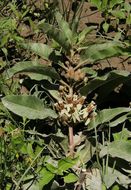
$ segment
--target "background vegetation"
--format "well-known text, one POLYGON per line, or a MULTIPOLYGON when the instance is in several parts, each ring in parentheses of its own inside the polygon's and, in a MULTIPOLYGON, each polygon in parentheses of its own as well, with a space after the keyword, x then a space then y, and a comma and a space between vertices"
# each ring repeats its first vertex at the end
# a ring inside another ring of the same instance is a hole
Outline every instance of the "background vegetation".
POLYGON ((4 1, 0 0, 0 190, 57 190, 61 189, 70 190, 104 190, 109 189, 114 190, 131 189, 131 183, 131 102, 131 77, 130 72, 131 38, 130 34, 131 14, 131 5, 129 1, 119 0, 103 0, 99 1, 95 0, 61 0, 57 1, 49 0, 20 0, 4 1))

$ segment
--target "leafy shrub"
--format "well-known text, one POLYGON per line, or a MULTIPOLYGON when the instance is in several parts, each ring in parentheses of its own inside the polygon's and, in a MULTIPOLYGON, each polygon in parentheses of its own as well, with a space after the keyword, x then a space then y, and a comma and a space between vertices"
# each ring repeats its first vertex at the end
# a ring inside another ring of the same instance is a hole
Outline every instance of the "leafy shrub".
MULTIPOLYGON (((96 189, 128 189, 131 183, 130 176, 130 152, 131 148, 130 139, 130 128, 129 130, 131 109, 129 105, 120 105, 115 107, 110 103, 114 100, 112 95, 119 94, 121 90, 126 91, 130 81, 130 72, 122 70, 112 70, 103 74, 93 68, 96 63, 111 57, 120 56, 130 56, 130 46, 129 41, 124 41, 113 39, 101 41, 97 40, 93 43, 86 40, 88 35, 97 30, 93 26, 85 28, 81 31, 73 25, 79 26, 79 21, 72 19, 70 23, 67 17, 69 13, 64 11, 64 6, 61 14, 55 4, 46 3, 46 9, 53 7, 51 20, 40 18, 37 24, 37 30, 43 32, 47 39, 47 43, 33 42, 27 40, 21 42, 19 48, 25 51, 29 55, 26 59, 16 63, 9 68, 3 67, 2 76, 3 80, 0 84, 1 89, 2 101, 0 109, 1 125, 0 131, 1 145, 0 149, 1 153, 1 188, 6 189, 80 189, 80 188, 92 190, 96 189), (104 107, 104 103, 110 102, 108 107, 104 107), (27 88, 23 95, 21 88, 27 88), (17 82, 13 90, 12 85, 17 82), (4 91, 5 85, 9 87, 4 91), (8 82, 12 86, 8 86, 8 82), (11 168, 9 171, 9 164, 11 168)), ((98 9, 107 11, 107 4, 102 8, 97 6, 98 9)), ((83 5, 84 1, 78 2, 80 10, 83 5)), ((76 9, 73 14, 79 14, 76 9)), ((97 3, 95 0, 91 2, 97 3)))

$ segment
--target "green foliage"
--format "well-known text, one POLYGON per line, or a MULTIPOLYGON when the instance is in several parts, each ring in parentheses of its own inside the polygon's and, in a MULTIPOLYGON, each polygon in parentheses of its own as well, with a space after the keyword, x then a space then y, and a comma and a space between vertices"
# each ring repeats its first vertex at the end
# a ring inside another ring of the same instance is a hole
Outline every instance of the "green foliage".
POLYGON ((131 172, 130 161, 131 163, 130 118, 131 114, 130 101, 130 83, 131 77, 129 71, 112 69, 111 66, 107 71, 103 69, 103 64, 107 61, 113 61, 112 57, 122 58, 128 60, 130 56, 130 40, 128 34, 130 22, 130 4, 121 0, 105 0, 99 1, 93 0, 89 1, 102 13, 103 18, 98 27, 90 26, 86 26, 82 29, 80 23, 85 1, 64 1, 25 1, 19 2, 15 0, 10 2, 6 1, 0 1, 0 6, 1 10, 0 17, 0 45, 1 49, 0 54, 0 156, 0 189, 11 190, 16 190, 20 189, 27 190, 62 189, 67 190, 80 189, 91 190, 110 189, 114 190, 121 189, 129 189, 131 184, 130 176, 131 172), (112 18, 114 19, 117 26, 114 37, 108 36, 112 27, 112 18), (124 20, 125 32, 121 27, 121 22, 124 20), (102 69, 97 69, 98 64, 102 64, 102 69), (26 32, 22 33, 23 27, 26 32), (93 40, 91 37, 93 33, 93 40))
POLYGON ((25 118, 32 119, 44 119, 48 117, 51 117, 56 118, 57 116, 57 115, 54 111, 50 109, 45 107, 42 101, 38 98, 34 96, 23 95, 19 96, 11 95, 3 98, 2 101, 5 107, 6 107, 11 111, 25 118))

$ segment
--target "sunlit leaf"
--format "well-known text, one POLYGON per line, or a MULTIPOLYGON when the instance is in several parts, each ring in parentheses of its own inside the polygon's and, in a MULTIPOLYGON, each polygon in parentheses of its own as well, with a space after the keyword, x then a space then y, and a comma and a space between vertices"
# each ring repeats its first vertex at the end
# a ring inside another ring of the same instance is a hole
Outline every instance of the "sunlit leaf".
POLYGON ((122 0, 112 0, 109 2, 110 8, 113 8, 115 5, 120 4, 124 1, 122 0))
POLYGON ((31 119, 43 119, 49 117, 56 118, 57 116, 57 114, 52 109, 44 107, 44 105, 42 101, 38 98, 34 96, 28 95, 10 95, 3 98, 2 97, 2 102, 6 108, 7 108, 14 113, 20 116, 31 119))
POLYGON ((83 42, 84 39, 85 41, 86 36, 95 29, 97 28, 93 26, 90 27, 86 27, 83 31, 82 29, 82 33, 81 31, 80 34, 78 36, 78 40, 77 44, 79 44, 83 42))
POLYGON ((110 12, 112 13, 112 15, 120 19, 122 19, 126 18, 125 12, 124 12, 120 10, 114 10, 110 12))
POLYGON ((105 32, 107 33, 109 28, 109 25, 106 21, 102 26, 105 32))
POLYGON ((73 159, 66 157, 68 158, 62 159, 58 162, 58 172, 61 176, 63 173, 63 172, 67 170, 76 164, 77 160, 78 159, 73 159))
POLYGON ((128 55, 129 52, 128 48, 125 47, 120 43, 113 41, 109 41, 111 42, 107 42, 99 44, 95 44, 87 46, 86 50, 83 50, 81 56, 83 60, 88 60, 93 63, 99 60, 105 59, 111 57, 113 57, 121 55, 128 55))
POLYGON ((78 179, 78 178, 74 173, 70 173, 64 177, 64 182, 67 183, 72 183, 77 181, 78 179))
POLYGON ((53 67, 52 67, 41 65, 35 62, 31 61, 27 61, 23 62, 20 62, 14 65, 12 68, 8 69, 6 73, 5 73, 7 76, 7 78, 11 78, 14 74, 21 73, 34 73, 44 75, 57 80, 58 79, 60 79, 60 76, 59 75, 53 67))
POLYGON ((24 43, 26 44, 22 44, 22 47, 28 50, 29 50, 37 55, 41 56, 43 59, 47 59, 48 60, 50 58, 51 54, 53 51, 53 49, 47 45, 42 43, 26 43, 28 44, 24 43))
POLYGON ((129 137, 130 139, 131 135, 131 132, 129 131, 125 128, 123 128, 121 132, 114 133, 113 136, 113 137, 115 141, 118 140, 123 140, 127 141, 129 137))
POLYGON ((92 129, 96 127, 101 124, 108 122, 109 122, 115 118, 115 117, 120 115, 121 114, 128 114, 126 113, 131 112, 131 108, 119 107, 117 108, 107 109, 103 109, 103 110, 97 113, 96 117, 93 118, 95 119, 92 119, 88 126, 88 130, 92 129))
POLYGON ((102 181, 99 169, 95 168, 92 169, 87 172, 86 183, 86 187, 88 187, 88 190, 98 190, 102 189, 102 181))
POLYGON ((100 152, 100 156, 102 157, 108 154, 112 156, 112 157, 116 157, 121 158, 129 162, 131 162, 131 141, 129 141, 117 140, 112 142, 107 146, 103 147, 101 151, 100 152))
POLYGON ((43 168, 40 172, 40 178, 38 180, 38 184, 41 189, 51 181, 55 176, 55 174, 54 174, 46 169, 47 168, 43 168))
POLYGON ((97 0, 91 0, 91 3, 97 7, 99 10, 101 7, 102 2, 97 0))

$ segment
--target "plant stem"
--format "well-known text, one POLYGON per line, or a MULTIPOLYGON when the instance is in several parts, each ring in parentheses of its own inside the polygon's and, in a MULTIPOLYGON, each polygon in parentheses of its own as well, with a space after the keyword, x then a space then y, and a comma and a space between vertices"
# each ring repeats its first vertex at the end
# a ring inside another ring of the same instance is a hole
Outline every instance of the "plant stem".
POLYGON ((27 174, 31 168, 33 164, 34 164, 37 159, 41 154, 45 148, 45 145, 36 156, 32 162, 29 166, 21 177, 17 184, 15 188, 15 190, 19 190, 20 185, 22 181, 27 174))
POLYGON ((72 126, 69 126, 69 146, 70 156, 73 157, 74 155, 74 141, 73 128, 72 126))

